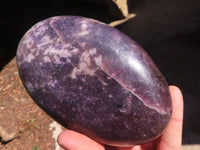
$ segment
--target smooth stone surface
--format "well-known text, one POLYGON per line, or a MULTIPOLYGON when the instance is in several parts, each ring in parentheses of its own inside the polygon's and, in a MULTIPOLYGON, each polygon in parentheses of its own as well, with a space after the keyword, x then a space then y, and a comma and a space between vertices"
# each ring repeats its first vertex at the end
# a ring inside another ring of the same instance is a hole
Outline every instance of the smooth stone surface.
POLYGON ((117 30, 109 26, 98 21, 82 17, 70 16, 57 16, 42 21, 33 26, 24 36, 19 44, 17 52, 17 60, 20 76, 27 90, 37 104, 53 118, 67 128, 77 131, 105 144, 117 146, 129 146, 148 142, 158 137, 167 125, 171 117, 172 107, 168 86, 164 78, 152 60, 144 50, 136 43, 124 34, 117 30))

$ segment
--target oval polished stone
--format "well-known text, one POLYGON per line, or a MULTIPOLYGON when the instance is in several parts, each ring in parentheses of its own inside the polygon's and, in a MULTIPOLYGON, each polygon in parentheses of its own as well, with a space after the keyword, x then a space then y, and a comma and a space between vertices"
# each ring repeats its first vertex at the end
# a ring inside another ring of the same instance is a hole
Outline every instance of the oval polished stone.
POLYGON ((116 146, 131 146, 148 142, 158 137, 167 125, 171 117, 172 107, 168 86, 164 78, 152 60, 144 50, 135 42, 127 36, 116 29, 105 24, 92 19, 74 16, 57 16, 42 21, 33 26, 24 36, 19 44, 17 52, 17 61, 19 73, 25 87, 36 103, 49 115, 65 127, 82 133, 101 143, 116 146))

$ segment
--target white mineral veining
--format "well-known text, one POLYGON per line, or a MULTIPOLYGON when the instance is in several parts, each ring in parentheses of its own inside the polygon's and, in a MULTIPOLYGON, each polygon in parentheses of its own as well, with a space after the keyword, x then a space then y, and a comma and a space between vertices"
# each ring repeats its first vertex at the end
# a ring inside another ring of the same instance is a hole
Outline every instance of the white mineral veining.
POLYGON ((100 55, 95 57, 94 58, 95 64, 99 67, 101 68, 102 64, 103 66, 102 55, 100 55))
POLYGON ((50 80, 48 83, 48 86, 55 87, 58 82, 57 80, 52 80, 54 79, 50 80))
MULTIPOLYGON (((150 103, 148 103, 148 102, 145 98, 140 95, 139 96, 136 92, 136 89, 131 85, 128 83, 124 82, 124 81, 117 78, 116 73, 113 72, 111 73, 105 69, 103 70, 112 78, 116 81, 126 90, 130 92, 134 95, 147 107, 156 111, 161 114, 167 114, 168 112, 158 105, 150 103)), ((141 66, 137 63, 135 64, 137 69, 140 70, 141 70, 141 66)), ((131 63, 133 65, 132 63, 134 62, 128 62, 131 63)), ((156 98, 158 97, 156 96, 155 96, 156 98)))
POLYGON ((107 76, 107 79, 109 80, 113 79, 109 76, 107 76))
POLYGON ((117 81, 122 87, 125 87, 123 88, 130 92, 135 96, 142 102, 143 102, 143 104, 147 107, 156 111, 161 114, 165 114, 169 113, 167 112, 161 107, 159 106, 161 105, 158 105, 149 103, 148 104, 144 98, 137 94, 136 95, 136 91, 135 93, 136 89, 131 87, 132 86, 127 85, 123 82, 118 80, 117 78, 112 75, 114 74, 111 74, 111 77, 117 81))
POLYGON ((109 84, 107 83, 102 80, 100 80, 103 85, 106 86, 109 84))
POLYGON ((68 58, 72 57, 73 54, 74 56, 75 52, 76 54, 78 50, 75 47, 73 52, 73 50, 71 51, 67 50, 69 49, 71 45, 67 44, 68 45, 60 44, 58 46, 58 43, 53 43, 55 44, 50 44, 45 50, 43 55, 45 56, 44 58, 44 62, 51 62, 49 61, 53 62, 52 61, 56 64, 59 64, 64 63, 59 59, 63 57, 67 59, 68 58), (59 47, 60 49, 57 48, 59 47))
POLYGON ((76 79, 77 77, 78 71, 76 70, 78 70, 76 66, 72 71, 70 76, 72 79, 76 79))
POLYGON ((81 42, 83 43, 79 43, 81 47, 85 47, 87 43, 85 42, 81 42))
POLYGON ((114 96, 111 94, 109 94, 108 97, 111 98, 114 96))
POLYGON ((59 37, 56 41, 50 40, 48 36, 44 36, 44 37, 41 43, 37 44, 37 49, 33 50, 33 47, 31 54, 35 51, 35 55, 32 56, 31 59, 27 60, 27 58, 26 58, 23 60, 30 63, 33 60, 39 55, 39 51, 42 51, 44 56, 44 62, 52 62, 52 60, 55 64, 59 64, 64 63, 59 59, 61 58, 65 58, 67 59, 73 56, 73 55, 77 55, 79 53, 79 49, 75 47, 73 47, 70 43, 66 44, 59 40, 61 39, 59 37))
POLYGON ((72 71, 71 75, 69 76, 73 79, 76 79, 77 77, 77 75, 82 74, 87 74, 93 76, 95 74, 96 70, 97 69, 91 68, 89 67, 87 62, 83 61, 81 61, 78 66, 79 67, 75 67, 72 71))
POLYGON ((89 50, 89 54, 91 55, 95 55, 96 53, 96 48, 92 48, 90 49, 89 50))
POLYGON ((89 34, 89 30, 85 30, 81 31, 75 35, 82 36, 87 36, 85 35, 89 34))
POLYGON ((91 49, 87 51, 85 51, 81 54, 79 62, 79 65, 73 69, 70 76, 72 79, 76 79, 77 77, 77 75, 82 74, 87 74, 93 76, 94 76, 94 75, 96 71, 96 67, 94 66, 92 58, 93 58, 96 53, 96 49, 94 48, 91 49))
POLYGON ((30 54, 29 54, 25 57, 25 61, 29 63, 36 58, 35 57, 31 52, 30 54))
POLYGON ((84 19, 79 22, 80 24, 80 29, 76 35, 77 36, 85 36, 90 33, 90 29, 89 31, 88 27, 87 23, 88 24, 86 20, 84 19))
POLYGON ((51 39, 50 38, 48 35, 44 35, 46 36, 43 36, 41 40, 37 42, 39 43, 36 45, 38 49, 44 49, 46 46, 47 45, 56 43, 55 42, 55 41, 51 39))
POLYGON ((71 50, 71 54, 76 55, 78 54, 80 50, 77 48, 73 48, 73 50, 71 50))
POLYGON ((21 48, 27 47, 25 48, 27 49, 31 49, 33 47, 34 41, 33 43, 33 38, 27 34, 31 32, 30 31, 26 33, 23 39, 22 41, 21 39, 21 43, 18 48, 17 52, 17 56, 19 56, 19 58, 23 58, 23 59, 22 61, 18 61, 18 62, 19 67, 23 62, 30 62, 36 58, 32 55, 32 53, 29 53, 27 57, 26 53, 24 53, 24 49, 21 48))
POLYGON ((45 55, 44 60, 45 63, 49 62, 50 64, 51 60, 47 55, 46 57, 45 55))
POLYGON ((31 82, 27 82, 26 85, 30 92, 31 92, 36 88, 34 86, 31 82))
POLYGON ((44 25, 44 22, 40 22, 38 23, 34 26, 33 27, 32 31, 33 29, 34 31, 34 33, 33 33, 36 38, 39 34, 40 35, 44 34, 47 28, 48 27, 44 25))
POLYGON ((31 49, 33 47, 34 41, 32 36, 29 36, 29 34, 27 34, 31 32, 27 32, 24 37, 22 43, 24 43, 28 49, 31 49))
POLYGON ((86 30, 88 26, 87 23, 87 21, 83 20, 79 23, 81 23, 81 30, 86 30))

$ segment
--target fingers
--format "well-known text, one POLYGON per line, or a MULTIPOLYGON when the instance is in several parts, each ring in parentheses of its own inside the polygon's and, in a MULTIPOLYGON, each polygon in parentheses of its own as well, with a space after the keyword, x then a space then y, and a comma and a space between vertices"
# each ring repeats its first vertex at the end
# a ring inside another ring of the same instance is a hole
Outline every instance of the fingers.
POLYGON ((57 140, 59 145, 63 148, 67 150, 106 150, 132 150, 132 148, 120 148, 108 146, 105 146, 105 149, 103 145, 94 141, 88 137, 84 135, 74 131, 70 130, 66 130, 59 135, 57 140))
POLYGON ((183 99, 181 91, 177 87, 173 86, 171 86, 169 87, 172 101, 173 109, 172 113, 172 117, 169 123, 169 124, 163 133, 163 135, 162 135, 159 143, 158 144, 158 150, 164 150, 162 149, 173 150, 181 150, 182 136, 182 132, 183 114, 183 99))
MULTIPOLYGON (((107 150, 135 150, 135 149, 133 149, 133 147, 119 147, 109 146, 105 145, 105 149, 107 150)), ((141 150, 140 149, 136 149, 137 150, 141 150)))
POLYGON ((91 150, 89 149, 94 150, 105 150, 103 146, 102 144, 101 146, 101 144, 94 141, 88 137, 84 135, 74 131, 70 130, 66 130, 59 135, 57 140, 59 145, 63 148, 69 150, 91 150))

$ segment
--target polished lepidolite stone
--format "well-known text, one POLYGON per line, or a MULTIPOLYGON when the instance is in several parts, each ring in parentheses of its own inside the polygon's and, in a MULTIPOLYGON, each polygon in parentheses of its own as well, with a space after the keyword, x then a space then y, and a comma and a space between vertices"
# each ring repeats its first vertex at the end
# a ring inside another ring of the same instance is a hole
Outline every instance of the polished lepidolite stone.
POLYGON ((42 21, 33 26, 24 36, 19 44, 17 52, 17 61, 19 73, 25 87, 34 100, 44 111, 61 124, 67 128, 80 132, 101 143, 116 146, 129 146, 148 142, 158 137, 167 125, 171 117, 172 107, 168 86, 164 78, 152 60, 144 50, 135 42, 127 36, 114 28, 95 20, 82 17, 72 16, 57 16, 42 21))

